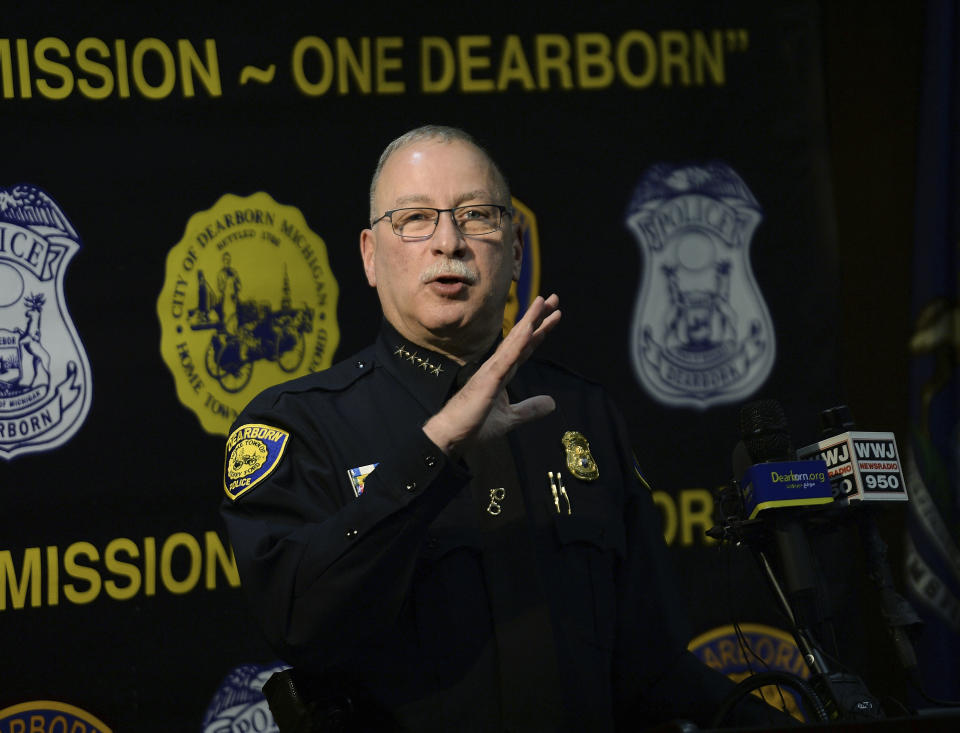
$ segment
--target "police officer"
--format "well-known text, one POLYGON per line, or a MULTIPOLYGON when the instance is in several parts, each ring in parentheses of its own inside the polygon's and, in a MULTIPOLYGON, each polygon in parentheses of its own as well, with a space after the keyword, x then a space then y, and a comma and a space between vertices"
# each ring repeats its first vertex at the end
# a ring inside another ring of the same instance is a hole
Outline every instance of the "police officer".
POLYGON ((675 717, 706 724, 731 684, 692 657, 650 492, 636 473, 622 422, 601 388, 551 363, 529 358, 561 318, 557 295, 536 299, 506 336, 501 338, 503 313, 511 283, 520 273, 522 242, 505 179, 491 158, 464 131, 428 125, 401 136, 384 151, 370 187, 371 223, 359 239, 366 280, 377 290, 384 318, 376 343, 329 369, 264 391, 244 410, 227 442, 224 512, 246 595, 270 643, 297 673, 298 701, 309 700, 318 720, 351 719, 356 730, 463 731, 584 731, 635 730, 675 717))

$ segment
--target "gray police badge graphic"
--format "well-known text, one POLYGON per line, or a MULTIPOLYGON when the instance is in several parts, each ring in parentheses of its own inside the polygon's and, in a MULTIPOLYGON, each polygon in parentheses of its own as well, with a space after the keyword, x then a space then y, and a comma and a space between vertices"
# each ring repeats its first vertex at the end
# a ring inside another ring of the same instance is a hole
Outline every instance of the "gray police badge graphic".
POLYGON ((638 184, 627 212, 626 224, 634 234, 643 255, 643 278, 636 302, 631 329, 631 355, 635 374, 648 394, 663 404, 704 410, 711 406, 741 400, 758 390, 771 371, 775 357, 775 339, 771 317, 752 273, 749 254, 751 239, 763 216, 760 206, 740 177, 727 164, 715 162, 702 165, 680 166, 657 165, 647 170, 638 184))
POLYGON ((21 184, 0 189, 0 456, 8 461, 18 454, 50 450, 69 440, 83 423, 91 405, 91 372, 86 353, 67 310, 63 287, 66 267, 81 247, 77 232, 58 205, 45 192, 33 185, 21 184))
POLYGON ((202 733, 233 733, 237 732, 264 733, 275 733, 279 730, 262 691, 263 686, 274 673, 287 669, 289 665, 278 662, 269 665, 253 664, 243 664, 231 670, 221 683, 209 704, 202 722, 202 733))

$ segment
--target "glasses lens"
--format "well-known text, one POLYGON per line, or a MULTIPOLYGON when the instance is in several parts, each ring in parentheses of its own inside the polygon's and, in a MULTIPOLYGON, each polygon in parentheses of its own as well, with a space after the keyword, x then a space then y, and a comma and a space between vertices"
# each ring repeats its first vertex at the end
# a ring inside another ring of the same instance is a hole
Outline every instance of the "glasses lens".
POLYGON ((500 228, 500 208, 494 205, 472 205, 459 207, 453 210, 454 217, 461 232, 467 235, 480 235, 494 232, 500 228))
POLYGON ((395 233, 401 236, 412 237, 425 237, 432 234, 436 226, 438 215, 435 209, 405 208, 396 210, 392 215, 392 223, 395 233))

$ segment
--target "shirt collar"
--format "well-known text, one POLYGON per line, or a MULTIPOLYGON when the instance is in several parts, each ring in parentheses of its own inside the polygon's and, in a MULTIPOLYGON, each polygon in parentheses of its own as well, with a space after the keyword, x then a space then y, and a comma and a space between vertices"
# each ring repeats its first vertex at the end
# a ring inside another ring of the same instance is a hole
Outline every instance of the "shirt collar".
POLYGON ((417 345, 402 337, 390 323, 384 318, 377 342, 377 352, 378 360, 424 407, 431 414, 435 414, 445 403, 453 391, 460 365, 446 356, 417 345))

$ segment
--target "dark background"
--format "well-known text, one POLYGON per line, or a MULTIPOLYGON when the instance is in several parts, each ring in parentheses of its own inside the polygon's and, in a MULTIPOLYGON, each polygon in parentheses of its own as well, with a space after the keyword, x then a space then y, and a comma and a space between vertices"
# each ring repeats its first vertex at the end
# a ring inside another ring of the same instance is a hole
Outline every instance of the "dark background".
MULTIPOLYGON (((225 90, 220 99, 113 100, 0 100, 0 122, 8 138, 0 186, 30 181, 51 194, 70 218, 85 245, 67 272, 66 301, 92 365, 94 398, 86 423, 70 442, 53 453, 23 456, 0 466, 0 549, 10 549, 18 570, 23 548, 89 541, 101 549, 109 539, 217 531, 222 437, 205 434, 193 413, 180 404, 160 353, 155 301, 163 283, 165 258, 192 213, 208 208, 224 193, 268 192, 278 203, 296 206, 325 241, 340 290, 338 360, 368 343, 380 316, 357 257, 357 235, 367 215, 365 191, 379 151, 394 136, 424 121, 461 125, 477 135, 504 167, 515 193, 539 218, 542 292, 559 291, 566 309, 563 327, 543 352, 603 381, 619 399, 639 457, 655 487, 674 496, 695 486, 712 490, 729 479, 729 453, 737 437, 737 404, 702 411, 666 408, 645 395, 633 374, 625 348, 642 260, 622 221, 634 186, 648 165, 722 159, 739 172, 765 211, 752 242, 753 266, 777 327, 778 364, 759 394, 783 401, 797 445, 815 440, 819 410, 847 401, 861 427, 905 434, 907 423, 907 355, 917 122, 924 8, 922 2, 648 3, 627 7, 594 6, 558 13, 530 6, 486 6, 481 18, 440 6, 411 18, 394 6, 246 8, 215 4, 146 8, 107 4, 50 7, 50 13, 19 11, 5 22, 7 37, 116 38, 216 38, 225 90), (252 43, 284 63, 279 53, 303 36, 426 35, 617 32, 633 28, 751 28, 751 51, 727 56, 727 86, 567 92, 303 98, 289 83, 237 88, 235 63, 257 63, 252 43)), ((240 593, 220 582, 217 590, 96 602, 0 611, 0 708, 40 698, 68 701, 102 718, 115 730, 195 730, 223 677, 237 664, 272 661, 243 607, 240 593)), ((675 548, 697 633, 738 619, 781 625, 748 560, 698 540, 675 548)), ((883 632, 864 610, 870 603, 854 562, 836 570, 839 622, 850 661, 879 695, 902 694, 902 684, 888 662, 883 632)), ((904 513, 887 508, 881 522, 897 569, 904 513)))

